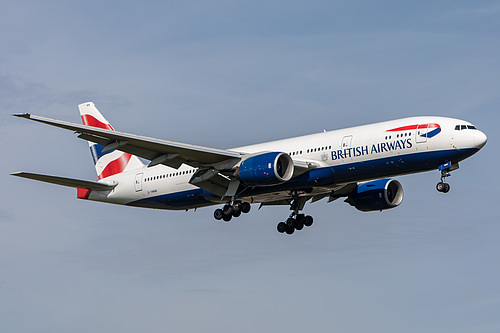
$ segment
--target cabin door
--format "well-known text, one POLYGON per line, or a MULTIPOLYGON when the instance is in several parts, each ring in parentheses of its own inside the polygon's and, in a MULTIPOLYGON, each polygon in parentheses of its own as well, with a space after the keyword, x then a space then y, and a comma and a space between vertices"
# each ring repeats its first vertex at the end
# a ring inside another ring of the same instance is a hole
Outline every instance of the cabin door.
POLYGON ((429 124, 426 124, 422 125, 418 125, 416 131, 416 143, 423 143, 427 142, 427 136, 429 124))
POLYGON ((135 178, 135 182, 134 187, 135 185, 135 191, 138 192, 142 191, 143 173, 138 173, 135 178))

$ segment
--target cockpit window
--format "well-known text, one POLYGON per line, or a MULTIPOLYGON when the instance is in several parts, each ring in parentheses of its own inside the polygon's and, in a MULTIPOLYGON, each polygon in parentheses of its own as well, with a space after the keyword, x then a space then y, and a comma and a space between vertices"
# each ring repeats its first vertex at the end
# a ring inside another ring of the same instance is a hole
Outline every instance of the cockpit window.
POLYGON ((456 125, 455 128, 455 130, 464 130, 468 129, 473 130, 477 130, 477 128, 475 126, 471 125, 456 125))

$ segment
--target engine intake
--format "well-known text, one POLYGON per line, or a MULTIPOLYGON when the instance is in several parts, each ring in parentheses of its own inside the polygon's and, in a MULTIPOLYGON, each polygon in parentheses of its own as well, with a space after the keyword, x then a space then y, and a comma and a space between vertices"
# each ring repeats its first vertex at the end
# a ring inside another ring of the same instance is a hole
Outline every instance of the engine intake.
POLYGON ((403 190, 402 186, 398 181, 391 179, 381 179, 378 180, 362 184, 358 186, 354 193, 351 194, 346 201, 357 209, 364 212, 373 211, 379 211, 393 208, 399 206, 403 200, 403 190))
POLYGON ((247 185, 252 186, 267 186, 279 184, 287 181, 291 179, 294 171, 294 167, 292 159, 288 154, 280 152, 270 152, 249 157, 241 163, 238 170, 238 174, 241 181, 247 185))

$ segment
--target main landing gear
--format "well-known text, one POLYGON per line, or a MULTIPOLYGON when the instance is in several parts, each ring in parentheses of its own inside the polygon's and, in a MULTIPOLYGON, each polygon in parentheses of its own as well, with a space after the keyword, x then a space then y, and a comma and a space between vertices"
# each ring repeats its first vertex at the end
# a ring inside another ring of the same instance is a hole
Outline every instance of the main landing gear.
POLYGON ((216 209, 214 213, 214 218, 217 220, 223 220, 228 223, 233 217, 239 217, 243 213, 247 213, 251 210, 251 205, 247 202, 235 201, 235 202, 224 205, 223 209, 216 209))
POLYGON ((310 227, 313 223, 313 219, 312 216, 302 214, 298 214, 292 213, 292 215, 285 221, 287 222, 282 222, 278 223, 277 228, 278 232, 282 233, 286 233, 290 235, 294 233, 296 229, 297 230, 302 230, 304 226, 310 227))
POLYGON ((278 223, 277 228, 278 232, 282 233, 293 234, 297 230, 302 230, 304 226, 310 227, 313 223, 313 216, 307 216, 303 214, 299 214, 299 211, 302 210, 308 198, 300 197, 296 191, 292 192, 293 200, 289 208, 293 211, 290 215, 286 222, 282 222, 278 223))

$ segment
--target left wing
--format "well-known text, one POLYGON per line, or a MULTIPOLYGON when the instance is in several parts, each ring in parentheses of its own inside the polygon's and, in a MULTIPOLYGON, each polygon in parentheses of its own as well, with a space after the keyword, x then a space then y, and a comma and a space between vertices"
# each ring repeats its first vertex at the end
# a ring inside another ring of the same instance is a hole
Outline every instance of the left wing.
POLYGON ((53 126, 73 131, 80 134, 78 137, 85 140, 97 143, 104 146, 104 152, 110 151, 116 149, 144 158, 151 161, 150 166, 162 164, 178 169, 183 163, 198 168, 207 168, 212 167, 218 170, 227 169, 232 167, 240 161, 242 154, 236 152, 181 143, 153 138, 132 134, 78 124, 70 122, 37 116, 26 113, 24 114, 14 114, 14 116, 25 118, 53 126))

